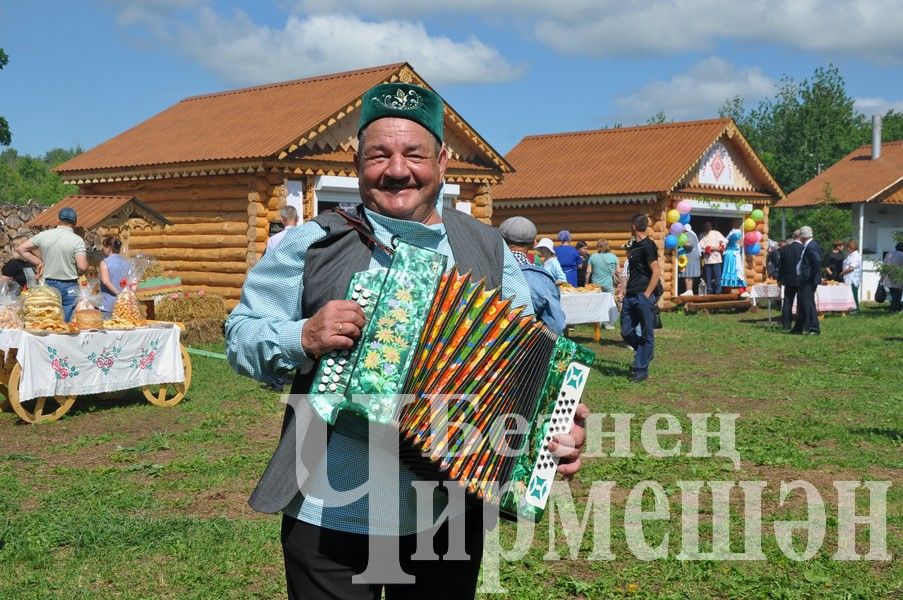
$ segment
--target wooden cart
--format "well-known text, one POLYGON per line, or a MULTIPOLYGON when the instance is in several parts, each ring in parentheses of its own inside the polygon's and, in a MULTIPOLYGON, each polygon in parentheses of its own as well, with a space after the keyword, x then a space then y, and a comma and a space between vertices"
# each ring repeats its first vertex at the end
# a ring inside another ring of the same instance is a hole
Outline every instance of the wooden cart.
MULTIPOLYGON (((0 411, 12 410, 23 420, 29 423, 37 423, 57 420, 69 411, 78 396, 72 395, 34 398, 25 402, 20 402, 19 384, 23 369, 16 360, 17 348, 11 348, 5 352, 0 351, 0 392, 3 396, 0 400, 0 411)), ((179 345, 184 369, 184 382, 159 385, 145 385, 139 388, 147 400, 156 406, 169 407, 176 405, 183 399, 191 384, 192 372, 191 358, 184 345, 179 345)))

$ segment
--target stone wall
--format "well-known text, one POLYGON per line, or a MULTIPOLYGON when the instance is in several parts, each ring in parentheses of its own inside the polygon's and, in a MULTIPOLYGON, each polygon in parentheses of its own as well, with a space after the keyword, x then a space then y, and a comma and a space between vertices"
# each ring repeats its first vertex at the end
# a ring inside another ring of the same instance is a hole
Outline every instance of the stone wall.
MULTIPOLYGON (((45 210, 48 206, 35 200, 30 200, 24 204, 0 204, 0 264, 3 264, 13 256, 11 245, 11 240, 19 235, 31 236, 37 233, 39 229, 26 226, 27 222, 45 210)), ((94 231, 85 231, 77 226, 75 232, 84 238, 90 255, 92 250, 99 250, 101 243, 101 237, 94 231)))
POLYGON ((24 224, 48 207, 32 199, 27 204, 0 204, 0 253, 0 258, 4 264, 12 255, 10 244, 11 240, 19 235, 26 235, 30 236, 37 232, 24 224))

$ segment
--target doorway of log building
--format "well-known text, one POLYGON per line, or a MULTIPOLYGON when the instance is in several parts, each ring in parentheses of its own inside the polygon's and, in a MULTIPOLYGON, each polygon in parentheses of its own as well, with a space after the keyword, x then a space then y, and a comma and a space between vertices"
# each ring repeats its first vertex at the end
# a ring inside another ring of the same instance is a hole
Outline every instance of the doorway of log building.
MULTIPOLYGON (((732 229, 743 229, 743 217, 753 209, 752 204, 745 204, 739 205, 731 203, 720 203, 716 201, 690 200, 692 206, 690 216, 690 225, 700 239, 704 234, 706 222, 710 222, 714 230, 718 231, 726 238, 732 229)), ((678 295, 686 292, 686 280, 681 277, 678 281, 678 295)), ((693 287, 693 293, 698 295, 700 278, 694 278, 693 287)))

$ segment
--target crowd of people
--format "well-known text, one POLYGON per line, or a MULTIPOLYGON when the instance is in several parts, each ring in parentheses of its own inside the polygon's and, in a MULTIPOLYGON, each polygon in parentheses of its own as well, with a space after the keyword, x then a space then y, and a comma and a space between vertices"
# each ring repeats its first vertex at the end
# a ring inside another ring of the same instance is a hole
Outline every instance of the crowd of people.
MULTIPOLYGON (((72 207, 64 207, 58 210, 58 222, 56 227, 44 230, 31 237, 22 235, 12 239, 10 245, 13 256, 3 265, 0 280, 14 281, 21 290, 27 290, 28 286, 41 282, 56 289, 59 293, 65 321, 71 322, 78 300, 80 281, 89 269, 88 253, 84 239, 76 230, 78 219, 77 212, 72 207)), ((120 282, 129 275, 129 262, 120 254, 123 243, 119 236, 105 236, 102 241, 102 258, 97 266, 97 273, 99 280, 99 291, 103 301, 101 312, 104 319, 111 318, 114 303, 121 290, 120 282)))

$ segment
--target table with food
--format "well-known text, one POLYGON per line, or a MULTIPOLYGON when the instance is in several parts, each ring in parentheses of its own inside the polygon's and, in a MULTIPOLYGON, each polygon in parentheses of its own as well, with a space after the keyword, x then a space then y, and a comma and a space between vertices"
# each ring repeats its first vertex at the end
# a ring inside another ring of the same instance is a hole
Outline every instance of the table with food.
POLYGON ((58 419, 69 410, 78 395, 105 393, 138 388, 147 400, 158 406, 171 406, 181 401, 191 383, 191 361, 181 342, 179 324, 145 320, 141 315, 133 285, 127 285, 117 297, 110 319, 104 320, 98 307, 100 300, 89 285, 80 286, 78 300, 70 323, 64 322, 60 293, 49 285, 37 283, 19 295, 17 283, 6 282, 0 288, 0 389, 6 400, 0 402, 0 409, 11 409, 23 420, 33 423, 58 419))
MULTIPOLYGON (((816 311, 821 315, 830 312, 848 313, 856 309, 856 305, 852 290, 852 287, 841 282, 826 280, 816 288, 815 299, 816 311)), ((794 300, 792 311, 795 315, 797 310, 797 299, 794 300)))
POLYGON ((561 306, 566 318, 566 326, 591 323, 594 325, 594 340, 598 342, 601 337, 601 323, 608 323, 613 309, 616 308, 614 294, 610 292, 603 292, 599 285, 589 284, 583 287, 575 287, 568 285, 560 285, 561 299, 561 306))

